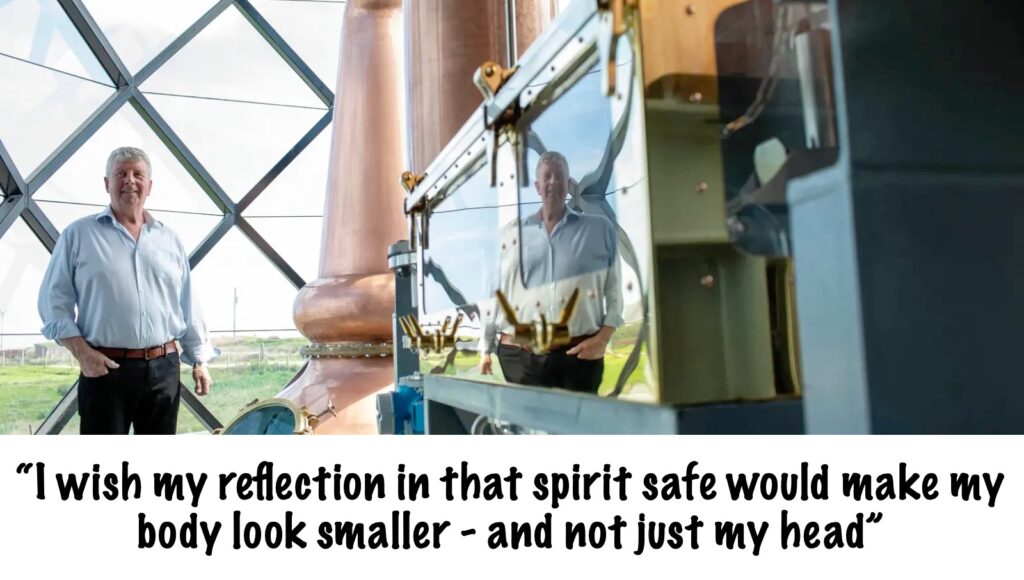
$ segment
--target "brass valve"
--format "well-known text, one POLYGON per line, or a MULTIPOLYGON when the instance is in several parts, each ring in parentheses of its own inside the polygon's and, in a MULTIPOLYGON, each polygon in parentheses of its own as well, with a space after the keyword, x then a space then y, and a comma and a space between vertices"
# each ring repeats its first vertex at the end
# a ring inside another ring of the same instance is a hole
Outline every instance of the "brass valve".
POLYGON ((539 354, 570 344, 571 338, 569 330, 569 324, 575 312, 579 297, 579 289, 576 287, 561 312, 558 322, 549 322, 542 313, 538 321, 531 323, 521 323, 505 296, 500 290, 496 292, 496 298, 506 318, 513 329, 511 337, 512 342, 525 348, 530 349, 539 354))
POLYGON ((399 322, 403 330, 413 343, 414 348, 425 353, 434 352, 439 353, 456 345, 456 333, 463 319, 463 314, 459 313, 453 325, 450 316, 446 317, 441 328, 431 333, 423 330, 415 316, 409 315, 399 318, 399 322))
POLYGON ((313 414, 308 408, 303 407, 301 411, 307 422, 310 434, 329 414, 332 418, 337 416, 337 408, 329 396, 327 398, 327 408, 319 414, 313 414))

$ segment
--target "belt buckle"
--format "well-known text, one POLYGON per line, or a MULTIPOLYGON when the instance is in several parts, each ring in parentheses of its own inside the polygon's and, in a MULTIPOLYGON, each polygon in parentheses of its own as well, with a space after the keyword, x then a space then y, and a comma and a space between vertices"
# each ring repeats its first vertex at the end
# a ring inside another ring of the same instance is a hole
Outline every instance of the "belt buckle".
POLYGON ((160 358, 166 355, 166 345, 163 345, 159 347, 154 347, 151 349, 144 349, 143 352, 144 357, 143 357, 145 361, 156 360, 154 359, 160 358), (161 348, 161 353, 159 356, 149 357, 149 350, 156 350, 157 348, 161 348))

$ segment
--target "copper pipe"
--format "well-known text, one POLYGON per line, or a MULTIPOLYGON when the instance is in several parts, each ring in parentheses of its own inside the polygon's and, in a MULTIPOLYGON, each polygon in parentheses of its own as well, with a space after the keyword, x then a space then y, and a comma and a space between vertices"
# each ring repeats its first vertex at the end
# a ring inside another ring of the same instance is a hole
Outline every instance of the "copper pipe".
MULTIPOLYGON (((489 60, 508 66, 506 44, 506 2, 477 2, 469 9, 465 0, 418 0, 405 5, 406 39, 406 53, 408 66, 409 138, 410 171, 421 175, 481 102, 481 95, 472 82, 473 74, 482 63, 489 60)), ((516 43, 520 56, 558 12, 555 0, 516 0, 514 4, 516 43)))
POLYGON ((551 22, 558 13, 558 4, 556 0, 515 0, 515 31, 517 51, 517 57, 520 57, 551 22))
MULTIPOLYGON (((402 0, 350 0, 344 12, 343 37, 336 94, 330 163, 324 214, 319 278, 301 289, 293 306, 296 328, 315 344, 363 341, 390 341, 394 294, 394 277, 387 269, 386 247, 406 235, 402 203, 404 195, 397 177, 405 168, 405 118, 402 18, 402 0)), ((302 375, 277 396, 292 400, 317 416, 326 412, 330 400, 338 411, 336 418, 329 415, 315 428, 317 433, 376 433, 374 394, 393 383, 391 358, 312 358, 302 375)))
POLYGON ((330 169, 324 215, 320 267, 320 278, 372 274, 387 272, 386 250, 388 245, 405 236, 402 202, 405 197, 397 177, 404 171, 405 129, 403 42, 401 0, 351 0, 345 10, 342 47, 334 111, 330 169))
MULTIPOLYGON (((413 172, 422 172, 480 103, 480 96, 470 79, 481 62, 503 56, 505 7, 493 2, 481 3, 482 10, 469 10, 458 0, 421 0, 407 4, 405 16, 408 33, 410 73, 407 84, 403 62, 402 0, 350 0, 345 11, 334 120, 318 279, 306 285, 295 299, 294 314, 297 329, 315 344, 391 340, 395 280, 387 268, 386 247, 406 235, 399 176, 405 169, 406 137, 405 90, 408 85, 411 127, 409 155, 413 172)), ((376 433, 374 394, 392 383, 392 359, 380 358, 314 358, 296 380, 280 394, 319 416, 326 412, 331 401, 339 414, 325 417, 316 428, 317 433, 376 433)), ((553 0, 518 0, 516 6, 517 27, 524 31, 516 36, 521 53, 554 15, 553 0)))
POLYGON ((498 2, 477 2, 470 10, 464 0, 418 0, 406 3, 405 9, 409 115, 410 170, 419 176, 481 103, 481 95, 472 82, 473 73, 486 60, 502 61, 504 53, 504 7, 498 2))

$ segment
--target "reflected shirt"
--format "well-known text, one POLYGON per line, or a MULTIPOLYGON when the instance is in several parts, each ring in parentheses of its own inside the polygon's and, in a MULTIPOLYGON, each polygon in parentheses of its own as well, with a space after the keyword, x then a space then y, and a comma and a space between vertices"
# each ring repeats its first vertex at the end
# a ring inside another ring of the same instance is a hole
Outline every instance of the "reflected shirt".
POLYGON ((145 212, 145 221, 137 243, 125 227, 117 222, 109 205, 102 213, 77 220, 67 227, 58 239, 42 283, 38 304, 45 338, 58 341, 80 335, 92 346, 137 349, 161 345, 174 338, 181 342, 183 363, 190 364, 207 362, 217 354, 210 342, 198 304, 193 298, 190 266, 183 244, 174 232, 145 212))
POLYGON ((605 216, 584 214, 566 208, 565 213, 549 235, 539 212, 524 219, 521 226, 522 260, 523 279, 526 287, 531 288, 561 280, 607 269, 615 264, 617 236, 614 227, 605 216))
MULTIPOLYGON (((570 336, 583 336, 595 333, 603 326, 618 328, 624 323, 620 268, 617 252, 617 232, 615 226, 604 216, 582 213, 566 208, 566 212, 549 235, 538 212, 524 219, 505 226, 502 233, 501 289, 517 312, 520 323, 538 320, 542 314, 550 321, 558 320, 562 309, 575 289, 581 290, 576 311, 569 324, 570 336), (517 232, 522 247, 520 252, 515 241, 517 232)), ((493 353, 496 344, 496 331, 511 333, 512 327, 494 304, 488 307, 496 317, 492 323, 485 324, 480 350, 493 353)))

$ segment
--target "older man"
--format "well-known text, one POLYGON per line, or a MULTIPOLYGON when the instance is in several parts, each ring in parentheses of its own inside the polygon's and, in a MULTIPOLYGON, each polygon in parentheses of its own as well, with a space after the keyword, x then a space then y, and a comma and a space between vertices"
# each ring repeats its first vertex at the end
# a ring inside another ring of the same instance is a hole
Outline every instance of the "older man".
POLYGON ((192 300, 189 262, 180 238, 143 208, 152 188, 151 165, 145 151, 125 146, 113 151, 108 159, 104 181, 111 205, 98 214, 74 221, 61 233, 43 281, 38 304, 45 337, 58 341, 74 355, 81 370, 78 393, 81 434, 127 434, 131 427, 136 434, 175 434, 180 396, 180 360, 192 365, 196 394, 207 395, 212 382, 205 364, 213 354, 198 305, 192 300))
POLYGON ((540 197, 541 207, 537 212, 504 228, 500 282, 503 291, 519 310, 520 321, 531 321, 543 315, 549 320, 557 319, 557 315, 574 290, 580 290, 581 296, 574 316, 568 325, 572 340, 568 346, 537 355, 518 346, 510 340, 508 322, 489 324, 485 329, 480 367, 482 374, 491 374, 493 364, 490 353, 495 343, 503 374, 509 382, 562 388, 595 394, 602 383, 605 351, 616 328, 623 324, 623 307, 617 251, 617 234, 614 225, 606 217, 573 211, 565 204, 571 183, 568 162, 564 155, 550 150, 541 155, 537 165, 535 187, 540 197), (515 247, 516 228, 521 242, 521 252, 515 247), (496 342, 489 335, 500 330, 496 342))

